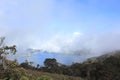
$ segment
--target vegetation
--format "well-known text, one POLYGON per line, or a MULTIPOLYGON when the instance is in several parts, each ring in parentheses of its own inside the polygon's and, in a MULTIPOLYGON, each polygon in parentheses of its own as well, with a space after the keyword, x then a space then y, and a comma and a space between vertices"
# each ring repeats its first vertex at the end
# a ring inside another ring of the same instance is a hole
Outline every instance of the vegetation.
MULTIPOLYGON (((74 63, 70 66, 65 65, 58 63, 56 59, 53 59, 49 58, 44 61, 45 66, 44 67, 36 68, 34 67, 35 70, 42 72, 47 72, 57 74, 55 73, 60 74, 72 76, 81 77, 83 78, 83 80, 119 80, 120 78, 120 51, 116 51, 118 52, 111 53, 101 56, 97 58, 93 58, 89 59, 86 61, 82 63, 74 63)), ((25 67, 24 67, 24 68, 28 69, 25 67)), ((81 78, 79 79, 82 80, 81 78)), ((57 80, 59 79, 54 79, 57 80)), ((60 79, 63 80, 65 79, 60 79)), ((68 80, 70 80, 69 78, 68 80)))
POLYGON ((16 52, 16 46, 15 45, 11 46, 6 46, 4 43, 5 38, 3 37, 1 37, 0 40, 0 58, 1 64, 0 65, 1 69, 6 69, 10 67, 11 66, 10 61, 7 60, 6 57, 8 54, 13 54, 13 56, 16 52))
MULTIPOLYGON (((52 74, 39 71, 35 71, 38 70, 39 70, 39 65, 37 65, 37 67, 32 66, 32 63, 34 62, 30 62, 26 61, 22 63, 19 65, 17 61, 18 60, 11 61, 6 58, 8 56, 6 55, 13 54, 13 56, 16 52, 16 47, 15 45, 11 46, 5 46, 4 41, 5 38, 3 37, 1 38, 0 39, 0 71, 1 69, 0 74, 0 80, 81 80, 80 78, 67 76, 64 75, 52 74)), ((51 71, 54 73, 57 66, 58 65, 56 59, 47 59, 45 62, 46 67, 48 68, 45 68, 49 71, 48 69, 52 69, 51 71)))
POLYGON ((2 37, 4 38, 0 38, 0 73, 0 80, 119 80, 120 78, 120 51, 118 51, 111 53, 95 58, 88 59, 88 60, 82 63, 73 63, 73 64, 69 66, 62 64, 61 64, 55 59, 49 58, 44 61, 44 67, 40 67, 39 63, 36 67, 31 65, 33 64, 33 62, 26 61, 20 64, 18 64, 17 60, 11 61, 6 58, 6 56, 9 54, 13 54, 13 56, 16 52, 16 46, 5 46, 4 43, 4 39, 6 38, 2 37))

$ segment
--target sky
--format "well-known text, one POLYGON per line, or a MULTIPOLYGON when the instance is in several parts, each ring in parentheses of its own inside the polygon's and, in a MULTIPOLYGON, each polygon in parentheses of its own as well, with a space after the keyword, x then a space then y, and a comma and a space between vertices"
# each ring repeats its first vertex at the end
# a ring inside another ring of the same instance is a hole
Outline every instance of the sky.
POLYGON ((17 45, 18 52, 29 48, 36 49, 40 49, 52 52, 70 54, 80 53, 81 55, 81 52, 86 53, 83 51, 90 51, 88 54, 91 55, 89 53, 93 53, 93 55, 99 55, 105 52, 111 51, 118 50, 120 49, 120 42, 119 44, 120 38, 120 4, 119 6, 120 0, 0 0, 0 36, 5 36, 6 38, 6 44, 11 45, 15 44, 16 45, 17 45))

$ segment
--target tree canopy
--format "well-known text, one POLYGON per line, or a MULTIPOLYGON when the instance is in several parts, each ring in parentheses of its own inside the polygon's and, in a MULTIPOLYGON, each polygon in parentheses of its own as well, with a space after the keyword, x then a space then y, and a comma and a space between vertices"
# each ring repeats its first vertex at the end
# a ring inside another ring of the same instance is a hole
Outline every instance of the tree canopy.
POLYGON ((15 55, 15 54, 17 50, 16 51, 16 46, 15 45, 11 46, 4 45, 6 44, 4 43, 5 37, 1 37, 0 40, 0 59, 1 63, 0 64, 3 69, 5 69, 9 66, 6 65, 9 63, 6 62, 6 58, 8 54, 12 54, 15 55))

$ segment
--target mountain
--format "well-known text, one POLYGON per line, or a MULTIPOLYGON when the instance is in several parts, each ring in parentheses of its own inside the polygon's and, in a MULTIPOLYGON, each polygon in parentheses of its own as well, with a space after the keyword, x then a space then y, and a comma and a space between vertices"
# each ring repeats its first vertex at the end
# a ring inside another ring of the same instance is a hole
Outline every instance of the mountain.
POLYGON ((108 58, 112 57, 119 58, 120 58, 120 51, 119 50, 117 51, 110 52, 100 56, 96 57, 89 58, 85 61, 82 63, 91 63, 102 62, 108 58))
POLYGON ((79 67, 81 66, 83 67, 79 69, 82 69, 78 72, 82 72, 82 74, 85 74, 84 78, 87 78, 89 80, 119 80, 120 78, 120 51, 113 51, 115 52, 111 52, 98 57, 91 58, 87 60, 86 61, 79 65, 79 67), (82 71, 83 69, 83 73, 82 71))

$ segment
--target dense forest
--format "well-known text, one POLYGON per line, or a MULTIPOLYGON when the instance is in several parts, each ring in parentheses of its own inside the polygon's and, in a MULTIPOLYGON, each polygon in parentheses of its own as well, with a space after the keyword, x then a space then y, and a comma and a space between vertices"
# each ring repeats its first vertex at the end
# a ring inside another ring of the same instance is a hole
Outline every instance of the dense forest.
POLYGON ((16 51, 16 47, 15 45, 11 46, 7 46, 3 45, 4 39, 6 38, 1 38, 0 45, 0 80, 120 80, 120 51, 117 51, 106 54, 99 57, 97 57, 91 58, 81 63, 73 63, 73 64, 69 66, 64 64, 59 63, 55 58, 47 58, 44 62, 44 66, 40 66, 38 63, 37 66, 32 66, 32 63, 34 62, 25 61, 20 64, 17 61, 17 60, 12 61, 7 59, 6 57, 8 54, 12 54, 15 55, 16 51))

